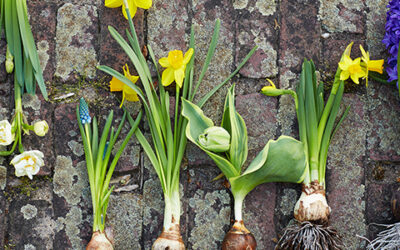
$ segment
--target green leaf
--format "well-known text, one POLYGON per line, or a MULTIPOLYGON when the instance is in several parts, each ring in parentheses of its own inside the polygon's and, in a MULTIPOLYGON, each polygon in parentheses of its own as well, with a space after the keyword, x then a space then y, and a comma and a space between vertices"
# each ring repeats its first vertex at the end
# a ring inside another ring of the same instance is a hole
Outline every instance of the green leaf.
POLYGON ((243 197, 258 185, 271 182, 283 182, 300 183, 303 181, 305 174, 307 160, 304 152, 303 143, 291 137, 286 136, 282 136, 275 140, 270 140, 259 154, 255 158, 247 169, 241 176, 229 178, 232 192, 235 197, 243 197))
POLYGON ((221 126, 226 129, 231 136, 231 143, 229 151, 229 157, 230 161, 239 173, 241 172, 241 169, 247 158, 248 152, 248 142, 247 129, 244 121, 235 108, 234 89, 235 85, 232 85, 229 90, 226 98, 224 111, 223 118, 221 126))
POLYGON ((26 0, 16 0, 16 5, 18 20, 20 31, 21 37, 23 44, 24 50, 26 57, 29 57, 30 61, 35 73, 35 77, 40 89, 43 96, 45 100, 48 100, 47 92, 42 73, 42 71, 36 47, 28 19, 28 15, 27 11, 26 0))
POLYGON ((201 134, 208 128, 214 126, 212 120, 205 116, 202 110, 196 105, 190 102, 185 99, 182 99, 182 115, 188 120, 188 124, 186 128, 186 134, 187 138, 199 147, 211 157, 220 169, 224 174, 225 176, 230 177, 238 176, 240 173, 224 156, 220 155, 207 150, 201 146, 198 139, 201 134))

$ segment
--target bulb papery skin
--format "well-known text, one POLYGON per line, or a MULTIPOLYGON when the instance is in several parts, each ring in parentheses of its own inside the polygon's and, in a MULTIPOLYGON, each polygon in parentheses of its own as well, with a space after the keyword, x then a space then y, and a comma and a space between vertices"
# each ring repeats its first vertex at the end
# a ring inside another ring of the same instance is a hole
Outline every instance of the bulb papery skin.
POLYGON ((243 222, 242 220, 238 221, 236 220, 234 224, 228 233, 226 234, 222 243, 222 250, 255 250, 257 245, 254 237, 250 231, 245 227, 243 222))
POLYGON ((168 229, 163 228, 163 230, 161 234, 153 244, 152 246, 152 250, 185 250, 185 246, 180 233, 180 227, 179 223, 176 223, 171 225, 168 229))
POLYGON ((93 232, 92 237, 86 248, 86 250, 112 250, 114 249, 112 244, 110 240, 109 240, 104 232, 103 232, 95 231, 97 232, 93 232))
POLYGON ((322 186, 320 186, 314 182, 310 187, 303 186, 303 190, 301 195, 295 206, 294 212, 294 216, 298 221, 302 222, 307 221, 316 223, 321 224, 328 224, 329 217, 331 210, 326 200, 325 191, 322 186))

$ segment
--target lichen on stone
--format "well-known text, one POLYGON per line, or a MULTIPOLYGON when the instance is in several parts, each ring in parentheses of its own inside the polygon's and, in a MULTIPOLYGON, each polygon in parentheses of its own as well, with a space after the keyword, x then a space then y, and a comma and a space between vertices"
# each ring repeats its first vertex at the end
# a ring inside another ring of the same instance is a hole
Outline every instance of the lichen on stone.
POLYGON ((25 244, 24 246, 24 250, 36 250, 36 247, 34 245, 27 243, 29 244, 25 244))
POLYGON ((355 0, 334 0, 330 1, 320 0, 319 14, 318 16, 322 22, 324 28, 325 28, 330 32, 345 32, 362 33, 357 26, 357 24, 360 18, 360 14, 357 12, 361 12, 364 6, 363 1, 355 0))
POLYGON ((95 75, 97 62, 97 55, 94 46, 96 39, 93 34, 87 31, 90 27, 94 25, 98 18, 97 7, 89 5, 74 5, 70 3, 65 3, 58 11, 57 19, 56 42, 56 62, 57 62, 55 75, 66 81, 72 72, 75 71, 92 79, 95 75))
POLYGON ((217 249, 219 244, 221 243, 225 235, 224 227, 228 226, 230 222, 230 215, 231 211, 230 204, 230 195, 224 190, 219 190, 205 193, 203 190, 197 190, 193 197, 189 199, 189 205, 194 213, 194 226, 191 230, 188 240, 192 246, 192 249, 204 249, 204 245, 211 249, 217 249))
POLYGON ((83 249, 82 239, 81 239, 80 235, 81 235, 79 226, 82 222, 82 212, 77 206, 73 206, 67 214, 65 218, 60 216, 57 220, 57 229, 60 230, 64 229, 67 236, 68 237, 72 247, 72 249, 83 249))
POLYGON ((37 208, 34 206, 30 204, 28 204, 26 205, 20 208, 22 209, 20 210, 23 215, 24 219, 29 220, 33 218, 37 215, 37 208))
POLYGON ((49 44, 46 40, 42 40, 37 43, 37 51, 41 67, 43 70, 46 69, 47 64, 50 57, 48 53, 47 53, 49 49, 49 44))
POLYGON ((37 95, 31 95, 26 93, 22 95, 22 104, 24 109, 26 108, 30 108, 34 110, 36 115, 40 114, 41 104, 41 103, 37 95))
POLYGON ((0 166, 0 190, 4 190, 6 186, 7 180, 7 168, 3 166, 0 166))
POLYGON ((57 156, 55 167, 54 171, 53 184, 54 193, 61 197, 65 198, 67 202, 71 205, 77 205, 82 199, 85 189, 88 189, 88 180, 85 162, 78 163, 76 167, 73 167, 72 161, 70 157, 61 156, 57 156))
POLYGON ((236 9, 242 9, 246 8, 248 4, 248 0, 235 0, 233 3, 233 7, 236 9))
POLYGON ((277 0, 257 0, 256 5, 256 7, 261 14, 265 16, 273 15, 275 13, 277 4, 276 1, 277 0))
POLYGON ((140 242, 142 232, 143 212, 142 198, 141 195, 134 194, 130 193, 124 193, 126 194, 112 195, 110 197, 109 205, 107 213, 107 225, 113 228, 115 244, 115 249, 141 249, 140 242), (121 216, 121 212, 123 212, 125 216, 121 216))
POLYGON ((83 143, 80 143, 74 140, 72 140, 67 143, 69 147, 75 155, 80 157, 80 156, 84 155, 84 148, 82 144, 83 143))
POLYGON ((280 206, 275 209, 277 210, 285 216, 289 216, 293 214, 294 208, 298 198, 299 198, 296 191, 294 189, 286 188, 283 191, 283 196, 282 194, 281 199, 279 205, 280 206))

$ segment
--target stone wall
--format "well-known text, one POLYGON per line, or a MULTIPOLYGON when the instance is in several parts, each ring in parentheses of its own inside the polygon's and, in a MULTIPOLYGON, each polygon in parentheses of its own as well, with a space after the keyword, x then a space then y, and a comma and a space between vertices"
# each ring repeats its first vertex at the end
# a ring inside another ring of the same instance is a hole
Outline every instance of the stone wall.
MULTIPOLYGON (((107 89, 110 77, 94 68, 99 64, 110 66, 120 71, 128 59, 107 31, 110 24, 122 33, 127 26, 120 9, 106 9, 101 0, 28 0, 30 19, 51 101, 46 103, 41 97, 23 96, 23 107, 30 121, 46 119, 50 126, 50 132, 44 139, 33 135, 23 137, 26 149, 38 149, 44 152, 46 165, 33 180, 15 177, 13 167, 8 164, 11 158, 0 158, 0 162, 5 167, 0 169, 0 246, 12 249, 83 249, 90 239, 92 211, 83 149, 75 115, 77 100, 83 95, 98 118, 104 118, 110 109, 115 110, 119 119, 122 113, 118 107, 119 101, 107 89)), ((214 59, 199 91, 200 97, 231 73, 253 46, 259 47, 255 54, 232 82, 236 82, 236 106, 248 127, 250 153, 252 157, 271 139, 275 139, 282 134, 298 136, 293 100, 289 97, 271 98, 258 93, 267 82, 264 78, 270 78, 282 88, 293 88, 297 82, 303 57, 314 59, 323 81, 331 81, 341 54, 350 40, 355 42, 354 51, 356 56, 360 43, 369 50, 373 59, 387 58, 382 42, 388 0, 179 0, 173 1, 153 0, 153 6, 149 11, 138 10, 134 22, 141 44, 151 44, 157 58, 164 56, 172 49, 186 50, 191 23, 196 31, 198 73, 206 54, 215 18, 221 18, 221 35, 214 59)), ((369 87, 348 83, 342 106, 351 105, 350 113, 331 144, 327 170, 327 197, 332 209, 331 222, 343 237, 348 249, 363 249, 366 243, 356 235, 373 238, 379 228, 368 224, 395 222, 388 206, 392 189, 398 186, 400 147, 399 97, 394 87, 386 86, 370 81, 369 87)), ((135 138, 129 144, 117 167, 114 183, 131 191, 113 192, 108 212, 108 224, 114 228, 116 249, 149 249, 162 229, 163 197, 159 181, 150 163, 135 138)), ((211 182, 220 172, 205 154, 189 143, 184 166, 181 173, 182 205, 181 230, 187 249, 218 249, 231 223, 232 197, 223 180, 211 182)), ((246 199, 244 218, 248 227, 255 235, 260 249, 272 249, 283 228, 293 219, 293 207, 300 193, 300 185, 275 183, 258 186, 246 199)), ((6 75, 2 65, 0 71, 0 119, 10 119, 13 113, 12 76, 6 75)), ((205 106, 206 112, 216 121, 221 116, 223 102, 227 87, 223 87, 205 106)), ((5 39, 0 38, 0 64, 5 60, 5 39)), ((129 104, 134 113, 139 110, 140 104, 129 104)))

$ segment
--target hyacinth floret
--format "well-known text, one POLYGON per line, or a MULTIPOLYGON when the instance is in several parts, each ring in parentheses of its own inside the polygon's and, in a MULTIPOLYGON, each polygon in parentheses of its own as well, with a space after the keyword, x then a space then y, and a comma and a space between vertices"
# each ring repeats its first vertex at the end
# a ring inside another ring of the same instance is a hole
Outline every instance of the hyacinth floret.
POLYGON ((387 6, 389 9, 387 13, 387 20, 385 28, 386 32, 383 40, 382 41, 385 45, 390 55, 388 59, 388 65, 386 68, 387 74, 388 72, 389 77, 388 81, 393 81, 398 79, 397 66, 397 56, 399 47, 400 37, 400 0, 391 0, 387 6))
POLYGON ((80 100, 79 109, 79 113, 81 121, 82 124, 91 123, 91 118, 89 113, 89 109, 87 104, 83 97, 80 100))

